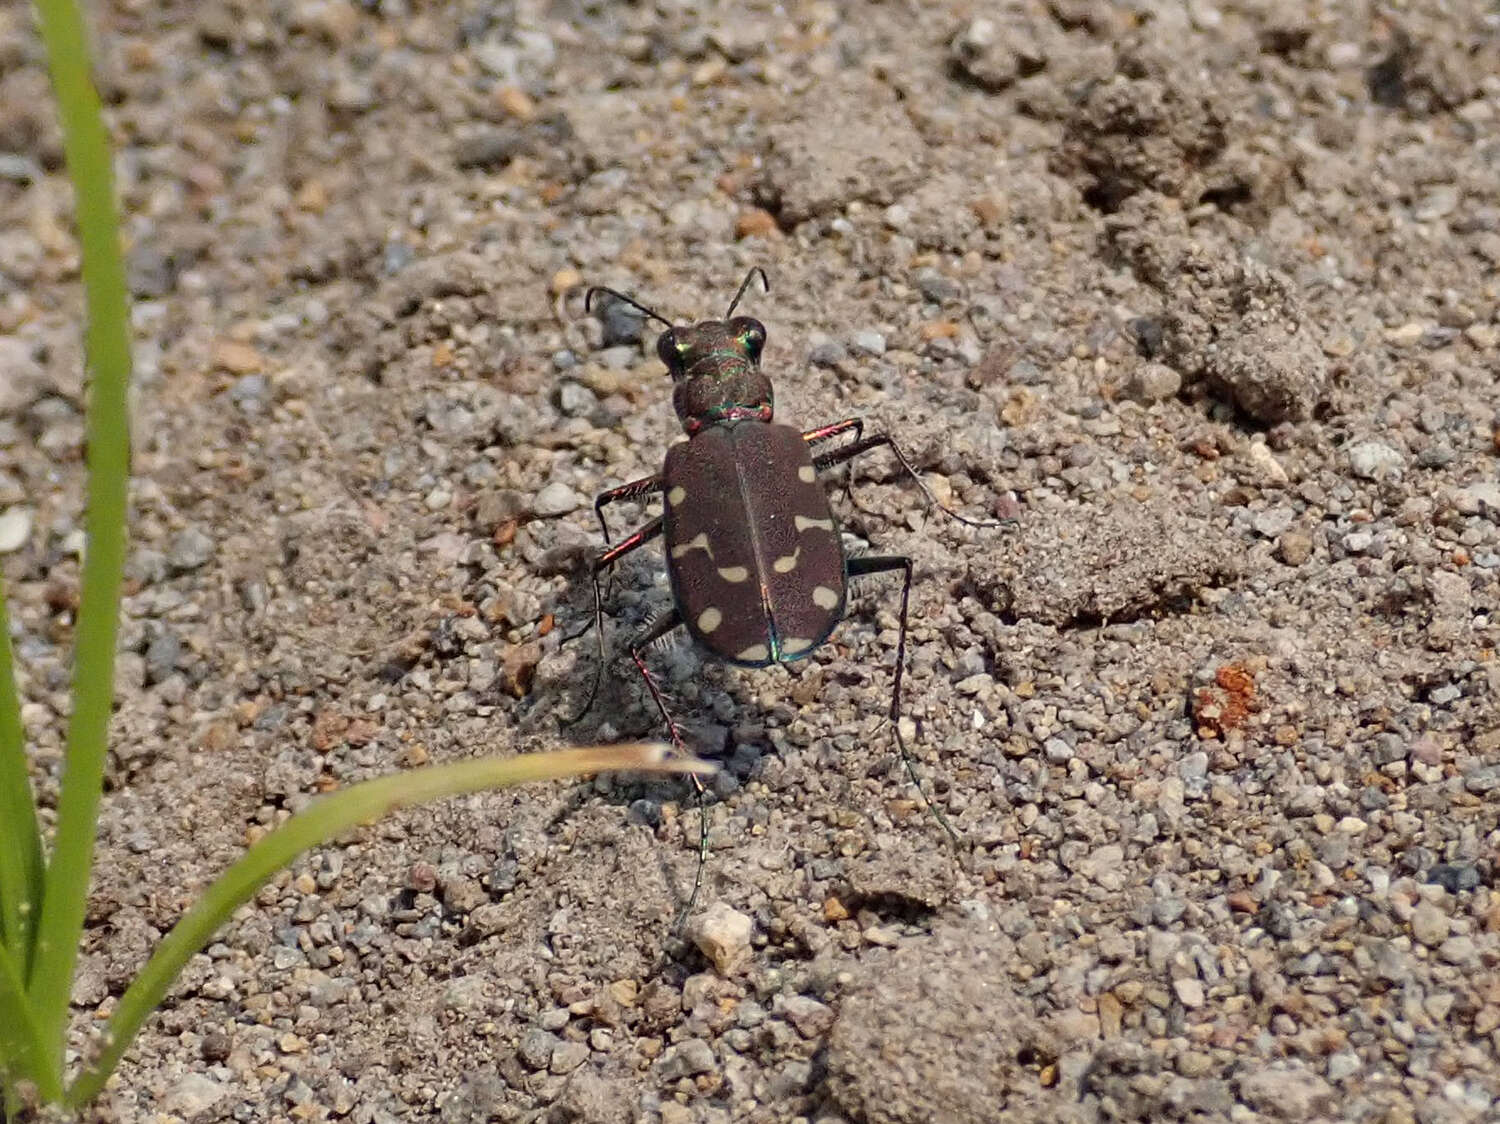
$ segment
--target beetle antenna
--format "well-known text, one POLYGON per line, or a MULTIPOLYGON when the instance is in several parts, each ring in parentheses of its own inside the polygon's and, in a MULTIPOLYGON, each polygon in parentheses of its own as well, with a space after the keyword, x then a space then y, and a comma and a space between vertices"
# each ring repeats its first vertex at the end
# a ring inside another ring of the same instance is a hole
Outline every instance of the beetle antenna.
POLYGON ((631 297, 612 288, 600 286, 595 286, 588 289, 586 294, 584 307, 586 313, 592 311, 592 303, 596 294, 601 293, 607 294, 619 301, 631 306, 669 328, 673 327, 672 322, 668 320, 657 312, 631 297))
POLYGON ((725 321, 732 317, 736 308, 748 289, 753 278, 758 274, 761 280, 763 292, 769 293, 769 282, 765 272, 759 265, 751 268, 743 280, 724 317, 725 321))

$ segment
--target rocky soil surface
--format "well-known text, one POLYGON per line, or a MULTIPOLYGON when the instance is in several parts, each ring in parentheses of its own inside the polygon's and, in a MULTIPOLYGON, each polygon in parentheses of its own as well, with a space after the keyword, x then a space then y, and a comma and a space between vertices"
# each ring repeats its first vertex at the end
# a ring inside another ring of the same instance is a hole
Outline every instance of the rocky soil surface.
MULTIPOLYGON (((627 660, 614 659, 587 720, 565 728, 594 674, 587 580, 594 492, 655 471, 679 431, 649 325, 615 307, 583 312, 586 285, 620 287, 675 321, 717 316, 752 265, 772 280, 743 307, 766 322, 780 418, 807 427, 856 414, 895 434, 931 487, 959 511, 1015 520, 1005 532, 966 529, 930 509, 885 453, 858 461, 847 500, 830 484, 850 547, 916 559, 905 717, 923 785, 963 839, 953 853, 901 767, 887 719, 900 583, 872 581, 828 645, 791 671, 726 671, 680 643, 650 657, 697 748, 724 761, 708 806, 711 853, 699 912, 681 936, 671 926, 693 880, 699 820, 686 785, 618 777, 475 797, 403 814, 310 855, 263 891, 192 967, 111 1083, 98 1119, 226 1121, 1263 1121, 1478 1122, 1500 1115, 1500 14, 1488 0, 1133 2, 294 0, 251 2, 91 4, 124 201, 138 344, 132 534, 115 741, 77 1004, 80 1049, 159 936, 247 843, 326 788, 432 761, 658 733, 654 708, 627 660)), ((0 9, 0 545, 42 791, 56 781, 81 542, 80 292, 58 133, 28 6, 0 9)), ((611 586, 609 637, 616 646, 670 603, 655 547, 630 557, 611 586)), ((615 510, 616 534, 649 508, 615 510)))

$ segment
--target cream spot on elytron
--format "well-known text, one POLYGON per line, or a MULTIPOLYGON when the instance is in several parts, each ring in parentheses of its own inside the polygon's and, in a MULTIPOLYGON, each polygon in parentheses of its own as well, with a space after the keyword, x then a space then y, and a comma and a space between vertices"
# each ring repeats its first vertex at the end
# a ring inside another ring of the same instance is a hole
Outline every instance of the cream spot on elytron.
POLYGON ((712 633, 722 623, 722 613, 717 607, 708 607, 697 618, 697 628, 704 634, 712 633))
POLYGON ((799 655, 809 650, 815 645, 811 639, 803 638, 786 638, 780 643, 783 654, 791 656, 799 655))
POLYGON ((667 502, 674 507, 680 505, 686 498, 686 490, 680 484, 671 488, 667 495, 667 502))
POLYGON ((813 528, 826 530, 832 532, 834 528, 832 519, 817 519, 809 518, 799 514, 794 517, 795 527, 798 532, 813 528))
POLYGON ((706 532, 700 532, 696 537, 685 543, 675 546, 671 550, 671 555, 674 560, 679 559, 695 550, 702 549, 712 558, 712 552, 706 532))
POLYGON ((816 472, 812 465, 804 465, 799 467, 798 471, 799 479, 805 483, 813 483, 816 479, 816 472))
POLYGON ((800 550, 799 546, 793 554, 781 556, 777 558, 773 561, 773 570, 778 573, 789 573, 796 567, 800 550))
POLYGON ((822 586, 816 586, 812 592, 812 599, 817 606, 825 610, 831 610, 836 607, 839 601, 839 595, 835 590, 822 586))
POLYGON ((733 567, 719 568, 717 572, 720 578, 729 583, 741 583, 747 580, 749 576, 748 568, 741 566, 733 567))
POLYGON ((766 660, 769 656, 769 649, 764 645, 754 645, 739 652, 736 658, 743 661, 749 662, 753 662, 766 660))

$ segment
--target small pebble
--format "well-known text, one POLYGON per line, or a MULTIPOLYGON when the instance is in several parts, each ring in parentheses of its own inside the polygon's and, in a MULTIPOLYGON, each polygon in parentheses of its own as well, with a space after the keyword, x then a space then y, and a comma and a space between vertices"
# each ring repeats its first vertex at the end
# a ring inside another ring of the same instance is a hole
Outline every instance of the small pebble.
POLYGON ((1453 504, 1456 511, 1463 515, 1484 515, 1492 521, 1500 520, 1500 483, 1486 481, 1470 485, 1453 493, 1453 504))
POLYGON ((225 1085, 204 1074, 188 1074, 175 1083, 166 1093, 162 1100, 162 1109, 183 1119, 192 1119, 207 1112, 229 1092, 225 1085))
POLYGON ((1445 441, 1439 441, 1424 448, 1418 453, 1417 460, 1418 466, 1425 469, 1439 469, 1447 467, 1457 459, 1457 451, 1445 441))
POLYGON ((1462 689, 1455 684, 1449 683, 1437 686, 1430 691, 1428 697, 1433 704, 1439 706, 1446 706, 1456 701, 1462 697, 1462 689))
POLYGON ((1411 347, 1420 341, 1426 329, 1425 325, 1419 322, 1410 322, 1398 327, 1385 330, 1382 336, 1386 341, 1396 347, 1411 347))
POLYGON ((847 352, 843 345, 835 341, 830 340, 816 345, 809 351, 808 360, 811 364, 818 367, 829 368, 835 367, 846 360, 847 352))
POLYGON ((1290 528, 1295 519, 1295 512, 1289 506, 1278 506, 1255 514, 1252 520, 1252 526, 1256 533, 1268 539, 1274 539, 1280 536, 1290 528))
POLYGON ((518 156, 528 152, 532 146, 531 138, 519 127, 509 124, 501 126, 483 126, 458 139, 453 151, 455 165, 461 169, 497 170, 508 165, 518 156))
POLYGON ((549 1067, 552 1074, 567 1074, 576 1069, 587 1060, 590 1052, 589 1046, 582 1042, 563 1041, 552 1050, 549 1067))
POLYGON ((958 282, 933 268, 926 268, 919 271, 914 279, 919 290, 929 302, 940 304, 958 300, 963 294, 963 286, 958 282))
POLYGON ((601 299, 594 307, 602 328, 602 347, 606 349, 621 346, 638 345, 642 338, 646 318, 644 314, 633 306, 608 294, 602 294, 601 299))
POLYGON ((559 1043, 555 1035, 545 1030, 533 1028, 524 1035, 517 1049, 517 1056, 530 1068, 536 1070, 547 1069, 551 1063, 553 1052, 559 1043))
POLYGON ((1458 966, 1464 966, 1473 963, 1477 958, 1477 949, 1474 940, 1466 935, 1457 935, 1443 941, 1438 948, 1438 955, 1444 962, 1458 966))
POLYGON ((1427 872, 1426 881, 1441 886, 1451 894, 1456 894, 1475 889, 1484 881, 1480 871, 1473 863, 1441 863, 1434 866, 1427 872))
POLYGON ((555 481, 545 486, 537 493, 532 502, 532 510, 538 516, 544 518, 553 518, 572 512, 582 506, 583 500, 575 490, 561 482, 555 481))
POLYGON ((29 539, 33 523, 33 514, 30 508, 18 506, 7 509, 0 517, 0 554, 11 553, 20 549, 29 539))
POLYGON ((1178 999, 1186 1008, 1194 1009, 1203 1005, 1206 1000, 1205 992, 1202 983, 1198 979, 1191 977, 1173 980, 1173 989, 1178 999))
POLYGON ((1128 380, 1125 389, 1125 395, 1135 401, 1145 403, 1155 402, 1171 398, 1181 391, 1182 377, 1178 371, 1159 362, 1144 362, 1137 367, 1128 380))
POLYGON ((658 1075, 664 1080, 671 1081, 713 1071, 717 1066, 717 1060, 710 1044, 700 1038, 690 1038, 667 1049, 657 1064, 658 1075))
POLYGON ((1289 478, 1285 469, 1267 445, 1261 441, 1254 441, 1249 445, 1247 457, 1262 477, 1276 484, 1286 484, 1289 478))
POLYGON ((850 342, 851 349, 856 353, 874 356, 884 355, 887 347, 885 336, 877 331, 869 330, 859 332, 854 335, 850 342))
POLYGON ((1417 905, 1413 911, 1410 923, 1413 937, 1422 944, 1431 947, 1438 947, 1449 935, 1449 920, 1445 913, 1437 905, 1424 900, 1417 905))
POLYGON ((1322 1078, 1296 1063, 1274 1063, 1263 1067, 1252 1069, 1240 1076, 1238 1082, 1241 1099, 1253 1109, 1271 1120, 1305 1121, 1332 1109, 1332 1090, 1322 1078))
POLYGON ((705 956, 713 963, 716 971, 721 975, 730 975, 748 958, 754 919, 722 902, 715 902, 691 920, 688 929, 688 936, 705 956))
POLYGON ((196 527, 189 527, 176 535, 172 541, 167 558, 169 568, 179 573, 193 571, 205 565, 213 555, 215 543, 211 537, 196 527))
POLYGON ((12 336, 0 335, 0 418, 21 412, 44 392, 47 380, 45 369, 37 359, 31 345, 12 336))
POLYGON ((776 218, 764 209, 758 208, 751 208, 740 212, 736 219, 735 228, 735 238, 740 239, 754 237, 768 239, 778 237, 781 233, 776 218))
POLYGON ((826 1034, 831 1028, 835 1018, 833 1010, 824 1003, 806 996, 792 996, 785 999, 781 1006, 781 1010, 804 1038, 815 1038, 826 1034))
POLYGON ((1277 555, 1284 564, 1295 567, 1303 565, 1312 556, 1313 542, 1310 536, 1300 531, 1289 531, 1281 536, 1277 548, 1277 555))
POLYGON ((558 385, 558 408, 567 417, 585 417, 596 408, 598 401, 596 394, 587 387, 570 380, 565 380, 558 385))
POLYGON ((258 350, 249 344, 232 340, 221 340, 213 347, 212 360, 215 365, 232 374, 241 375, 259 371, 263 367, 264 359, 258 350))
MULTIPOLYGON (((1473 795, 1485 795, 1493 792, 1500 787, 1500 763, 1481 767, 1468 771, 1464 777, 1464 788, 1473 795)), ((1454 688, 1456 698, 1458 688, 1454 688)), ((1448 703, 1455 700, 1448 698, 1448 703)))
POLYGON ((163 682, 176 671, 182 656, 182 644, 177 635, 169 630, 163 630, 150 642, 145 653, 146 683, 151 684, 163 682))
POLYGON ((1360 1072, 1362 1065, 1359 1055, 1355 1052, 1346 1050, 1337 1052, 1329 1056, 1327 1068, 1327 1078, 1332 1081, 1341 1081, 1351 1077, 1360 1072))
MULTIPOLYGON (((607 370, 622 371, 631 368, 639 355, 639 350, 637 346, 628 344, 606 347, 600 350, 597 354, 598 363, 607 370)), ((593 389, 600 390, 600 385, 596 381, 593 389)))
POLYGON ((258 409, 268 395, 269 383, 264 374, 247 374, 237 379, 230 389, 228 397, 246 412, 253 412, 258 409))
POLYGON ((1375 441, 1366 441, 1351 446, 1347 452, 1350 467, 1355 475, 1365 479, 1378 480, 1399 475, 1405 463, 1403 455, 1389 445, 1375 441))

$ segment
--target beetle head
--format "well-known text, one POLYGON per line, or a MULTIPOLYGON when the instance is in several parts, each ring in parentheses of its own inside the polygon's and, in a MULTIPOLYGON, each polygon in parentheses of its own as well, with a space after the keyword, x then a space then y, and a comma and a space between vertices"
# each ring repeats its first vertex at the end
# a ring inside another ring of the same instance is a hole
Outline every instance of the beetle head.
POLYGON ((706 426, 748 418, 770 422, 773 411, 773 393, 770 379, 760 370, 759 359, 767 335, 763 324, 747 316, 672 327, 660 336, 656 349, 674 381, 673 405, 686 431, 690 436, 706 426))
POLYGON ((658 339, 657 351, 674 382, 673 405, 689 437, 707 426, 747 419, 770 421, 773 415, 773 390, 770 382, 758 365, 767 334, 763 325, 752 317, 735 317, 733 312, 757 275, 765 289, 769 288, 764 270, 754 266, 746 275, 722 320, 710 320, 688 325, 674 325, 652 309, 617 290, 601 287, 590 288, 584 304, 587 311, 596 293, 604 293, 635 308, 668 328, 658 339))

